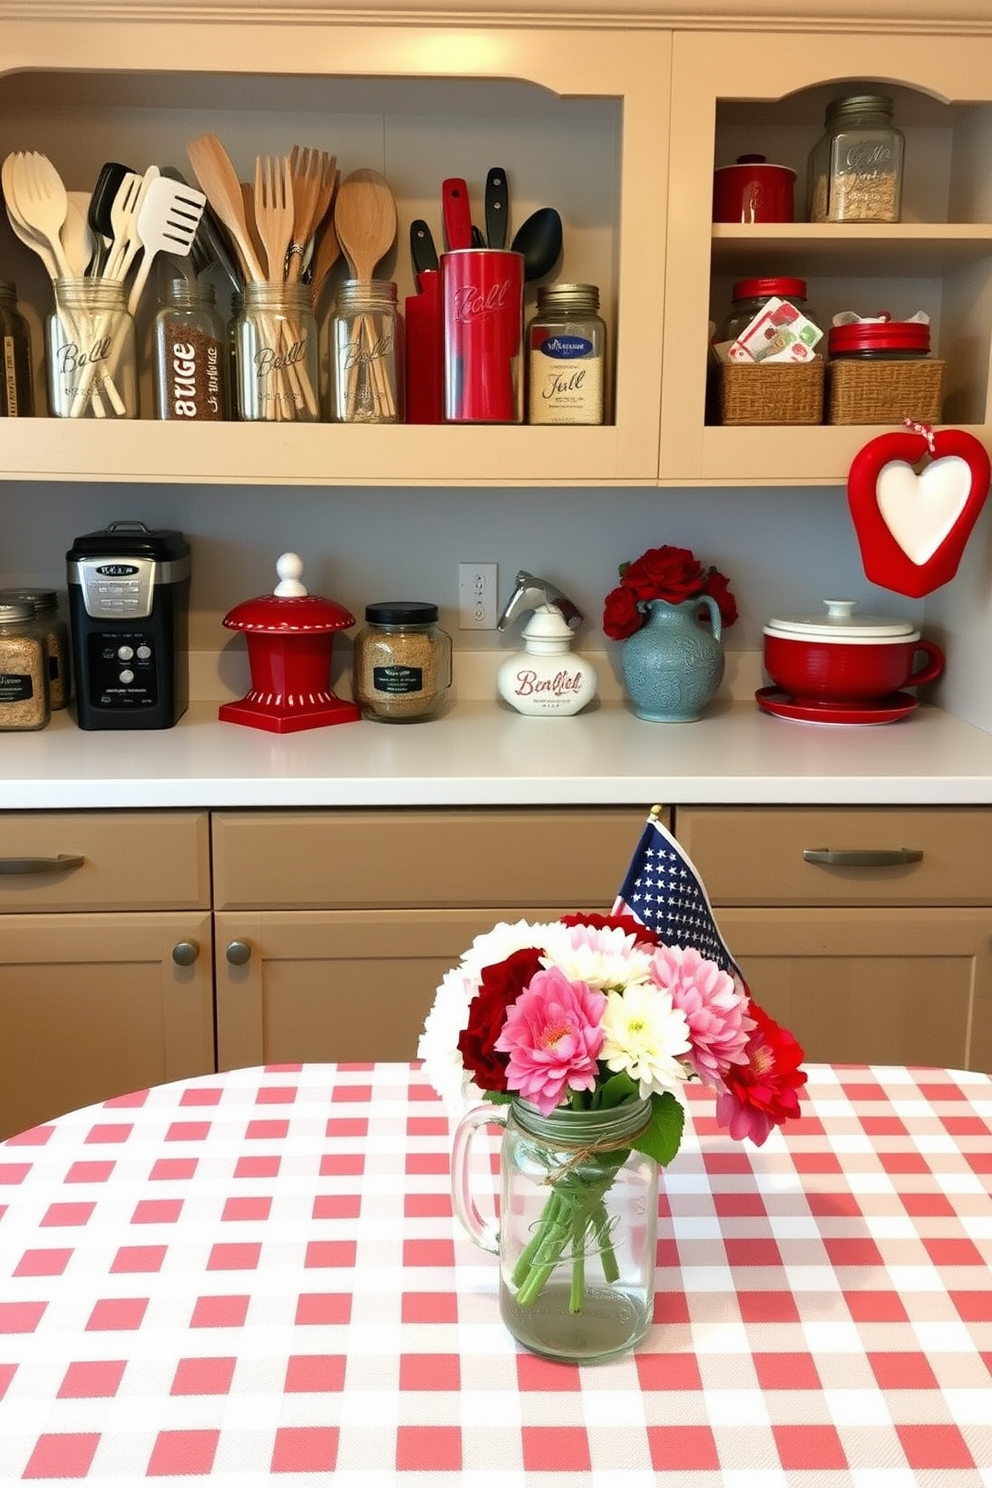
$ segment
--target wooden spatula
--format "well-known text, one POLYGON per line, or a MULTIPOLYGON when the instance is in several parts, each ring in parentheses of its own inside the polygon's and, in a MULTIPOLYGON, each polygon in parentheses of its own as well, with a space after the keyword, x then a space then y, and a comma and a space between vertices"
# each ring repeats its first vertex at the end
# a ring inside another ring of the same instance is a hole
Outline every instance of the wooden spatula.
POLYGON ((251 240, 245 217, 240 181, 228 154, 218 137, 212 134, 205 134, 189 142, 187 149, 191 164, 200 186, 217 216, 228 231, 242 260, 246 277, 258 283, 266 282, 266 275, 251 240))

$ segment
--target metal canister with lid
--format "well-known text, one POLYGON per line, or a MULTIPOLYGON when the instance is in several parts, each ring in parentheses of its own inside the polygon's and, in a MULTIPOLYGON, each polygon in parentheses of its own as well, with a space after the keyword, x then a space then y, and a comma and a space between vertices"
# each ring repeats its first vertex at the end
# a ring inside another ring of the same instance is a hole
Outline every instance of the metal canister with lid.
POLYGON ((31 605, 46 650, 51 708, 55 710, 66 708, 70 697, 70 670, 68 626, 59 613, 57 593, 55 589, 25 587, 0 590, 0 603, 31 605))
POLYGON ((369 603, 365 610, 365 627, 356 635, 354 643, 354 696, 366 718, 390 722, 411 722, 433 717, 443 707, 451 680, 452 649, 450 636, 438 626, 439 606, 417 600, 369 603))

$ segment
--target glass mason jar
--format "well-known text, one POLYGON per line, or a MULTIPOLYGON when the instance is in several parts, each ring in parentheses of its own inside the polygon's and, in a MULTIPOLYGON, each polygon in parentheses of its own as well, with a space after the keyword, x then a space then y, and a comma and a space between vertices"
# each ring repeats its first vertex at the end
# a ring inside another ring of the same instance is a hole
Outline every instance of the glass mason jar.
POLYGON ((722 341, 735 340, 773 297, 787 301, 808 318, 815 319, 810 313, 806 300, 807 284, 804 279, 786 276, 750 277, 733 284, 731 308, 722 325, 720 337, 722 341))
POLYGON ((46 322, 47 378, 49 406, 52 416, 93 418, 138 417, 134 322, 128 310, 125 285, 115 280, 82 277, 57 279, 54 285, 55 305, 46 322))
POLYGON ((57 592, 53 589, 22 588, 0 590, 0 604, 30 605, 33 609, 38 631, 44 642, 47 658, 51 710, 63 709, 67 706, 71 694, 68 629, 66 623, 59 613, 57 592))
POLYGON ((154 369, 156 416, 159 420, 222 421, 228 417, 227 383, 228 363, 228 340, 223 320, 216 306, 213 286, 204 280, 175 277, 168 284, 154 322, 154 369))
POLYGON ((526 338, 528 362, 528 422, 532 424, 603 424, 605 413, 606 327, 599 315, 599 287, 586 284, 558 284, 537 289, 537 312, 530 322, 526 338))
POLYGON ((354 697, 365 717, 390 722, 411 722, 433 717, 444 703, 451 680, 452 652, 450 635, 438 626, 438 606, 423 601, 372 603, 365 608, 365 627, 355 636, 353 648, 354 697))
POLYGON ((339 287, 329 327, 329 378, 331 418, 338 422, 377 423, 396 423, 402 420, 401 387, 399 374, 401 323, 397 307, 397 288, 394 282, 346 280, 339 287))
POLYGON ((48 679, 48 659, 45 643, 31 603, 0 602, 0 731, 38 730, 46 726, 50 719, 50 697, 48 679))
POLYGON ((304 283, 249 283, 245 284, 243 301, 234 329, 237 416, 244 421, 316 421, 319 417, 318 396, 318 345, 310 287, 304 283))
POLYGON ((865 93, 832 101, 826 109, 825 132, 809 154, 807 173, 807 217, 810 222, 900 222, 905 138, 893 122, 891 98, 865 93))
POLYGON ((560 1108, 545 1116, 526 1101, 515 1100, 507 1105, 484 1104, 466 1112, 455 1133, 452 1156, 452 1195, 454 1211, 472 1239, 484 1249, 499 1256, 500 1315, 513 1336, 533 1353, 577 1363, 606 1359, 630 1350, 645 1336, 652 1322, 657 1219, 657 1163, 628 1146, 630 1138, 648 1125, 651 1100, 637 1100, 608 1110, 584 1111, 560 1108), (473 1133, 482 1125, 502 1125, 499 1227, 481 1215, 471 1194, 469 1152, 473 1133))
POLYGON ((30 333, 28 325, 17 306, 16 285, 7 281, 0 281, 0 334, 3 350, 3 376, 0 382, 0 417, 24 417, 33 415, 33 390, 30 333))

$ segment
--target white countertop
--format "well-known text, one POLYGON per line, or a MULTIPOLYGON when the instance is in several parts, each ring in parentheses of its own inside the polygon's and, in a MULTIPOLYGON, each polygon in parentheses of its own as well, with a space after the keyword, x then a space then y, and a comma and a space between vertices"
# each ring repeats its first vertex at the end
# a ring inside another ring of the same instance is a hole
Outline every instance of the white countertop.
POLYGON ((0 809, 172 807, 464 806, 720 803, 950 805, 992 803, 992 735, 928 705, 896 723, 865 727, 827 726, 780 720, 761 713, 752 700, 711 704, 703 720, 681 725, 639 721, 623 702, 608 701, 572 718, 529 718, 491 701, 458 701, 436 720, 402 726, 362 720, 283 736, 217 720, 217 704, 197 701, 174 728, 160 731, 83 731, 63 712, 42 732, 0 734, 0 809))

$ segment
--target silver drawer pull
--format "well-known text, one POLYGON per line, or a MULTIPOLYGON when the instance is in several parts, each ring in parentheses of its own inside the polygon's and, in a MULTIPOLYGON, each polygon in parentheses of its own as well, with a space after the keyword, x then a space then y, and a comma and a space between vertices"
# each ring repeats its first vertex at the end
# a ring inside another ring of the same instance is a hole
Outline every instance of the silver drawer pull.
POLYGON ((9 875, 16 875, 66 872, 83 866, 85 859, 81 856, 60 854, 53 858, 0 858, 0 874, 9 875))
POLYGON ((226 949, 226 960, 233 966, 245 966, 251 958, 251 946, 244 942, 235 940, 229 943, 226 949))
POLYGON ((902 848, 896 849, 862 849, 836 850, 827 848, 815 849, 806 848, 803 852, 804 860, 811 863, 835 866, 870 867, 897 866, 920 861, 923 857, 923 850, 902 848))
POLYGON ((186 941, 181 941, 174 946, 172 952, 172 958, 175 964, 181 967, 188 967, 194 964, 198 958, 200 948, 196 942, 186 941))

